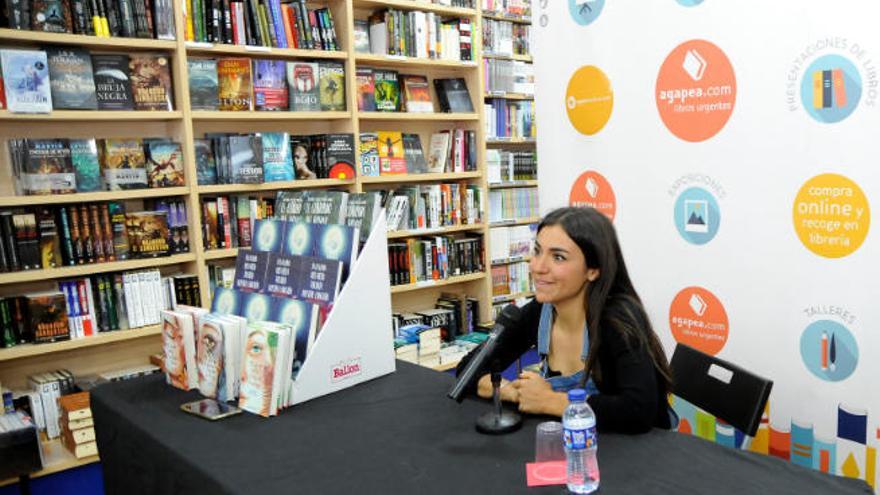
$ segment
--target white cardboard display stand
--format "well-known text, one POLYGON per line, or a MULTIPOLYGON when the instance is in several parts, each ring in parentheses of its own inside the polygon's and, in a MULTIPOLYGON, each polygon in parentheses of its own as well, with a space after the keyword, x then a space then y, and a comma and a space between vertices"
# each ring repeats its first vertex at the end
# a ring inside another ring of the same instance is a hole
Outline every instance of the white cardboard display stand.
POLYGON ((378 215, 378 219, 354 265, 345 284, 293 384, 292 404, 298 404, 396 371, 391 319, 390 281, 387 246, 387 222, 383 211, 378 215))

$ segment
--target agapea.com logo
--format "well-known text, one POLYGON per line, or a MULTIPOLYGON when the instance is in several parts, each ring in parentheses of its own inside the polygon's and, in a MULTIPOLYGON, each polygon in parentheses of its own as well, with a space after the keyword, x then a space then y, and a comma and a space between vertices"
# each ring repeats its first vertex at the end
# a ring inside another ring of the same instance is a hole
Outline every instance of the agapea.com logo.
POLYGON ((849 117, 864 99, 864 105, 875 106, 878 93, 878 79, 877 68, 866 48, 843 37, 831 37, 818 40, 805 47, 798 55, 788 73, 786 95, 788 108, 792 113, 802 108, 815 120, 822 123, 837 123, 849 117))

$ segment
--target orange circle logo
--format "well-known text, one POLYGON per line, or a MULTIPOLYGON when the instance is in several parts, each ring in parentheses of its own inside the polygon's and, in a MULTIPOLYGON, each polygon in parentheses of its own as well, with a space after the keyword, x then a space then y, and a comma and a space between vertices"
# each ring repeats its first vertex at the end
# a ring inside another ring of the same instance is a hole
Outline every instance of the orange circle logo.
POLYGON ((566 92, 565 106, 569 120, 580 133, 587 135, 593 135, 599 132, 607 123, 610 118, 613 106, 613 93, 610 81, 603 71, 592 65, 580 67, 571 77, 566 92))
POLYGON ((715 45, 705 40, 690 40, 678 46, 667 56, 660 69, 656 84, 656 102, 660 116, 667 128, 677 137, 690 142, 700 142, 715 136, 725 125, 729 119, 734 107, 736 98, 736 80, 733 68, 725 53, 715 45))
POLYGON ((570 192, 569 205, 576 207, 591 207, 606 215, 609 219, 613 221, 616 213, 616 200, 614 192, 609 182, 599 173, 592 171, 587 171, 580 175, 573 184, 570 192))
POLYGON ((711 355, 715 355, 723 348, 727 341, 729 328, 727 314, 721 302, 710 292, 702 287, 687 287, 678 293, 671 304, 669 315, 669 323, 673 336, 677 342, 687 345, 711 355))

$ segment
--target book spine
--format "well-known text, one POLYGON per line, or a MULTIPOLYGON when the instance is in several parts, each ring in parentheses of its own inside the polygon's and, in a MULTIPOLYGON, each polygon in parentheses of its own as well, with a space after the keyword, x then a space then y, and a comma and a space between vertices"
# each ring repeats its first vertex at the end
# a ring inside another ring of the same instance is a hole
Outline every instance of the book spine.
POLYGON ((90 204, 89 207, 90 218, 92 237, 97 262, 103 262, 107 260, 104 248, 105 244, 102 227, 99 215, 99 206, 96 204, 90 204))
POLYGON ((108 205, 105 203, 100 204, 101 216, 101 220, 100 224, 103 230, 104 253, 107 261, 115 261, 116 259, 113 238, 112 224, 110 218, 108 205))
POLYGON ((86 205, 81 205, 79 209, 80 231, 85 257, 87 263, 94 263, 96 259, 94 240, 90 226, 90 216, 86 205))

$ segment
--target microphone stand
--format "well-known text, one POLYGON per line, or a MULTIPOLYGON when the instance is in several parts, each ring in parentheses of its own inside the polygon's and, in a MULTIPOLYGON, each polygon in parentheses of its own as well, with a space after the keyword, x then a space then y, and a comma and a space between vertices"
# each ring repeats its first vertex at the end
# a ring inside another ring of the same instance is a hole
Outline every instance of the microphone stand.
POLYGON ((500 395, 501 374, 497 369, 497 363, 493 363, 491 378, 493 389, 493 410, 483 414, 476 420, 476 427, 477 431, 484 434, 495 435, 509 433, 518 430, 522 424, 522 418, 518 413, 510 411, 503 411, 500 395))

